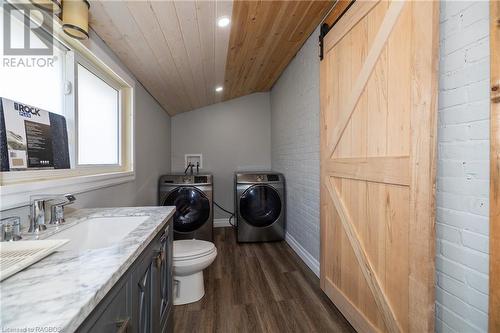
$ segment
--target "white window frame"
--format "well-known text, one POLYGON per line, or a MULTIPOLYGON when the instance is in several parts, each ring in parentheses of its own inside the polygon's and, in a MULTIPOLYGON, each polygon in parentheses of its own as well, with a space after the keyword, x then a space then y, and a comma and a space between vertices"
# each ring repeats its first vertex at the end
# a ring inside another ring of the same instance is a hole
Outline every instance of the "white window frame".
MULTIPOLYGON (((65 84, 71 86, 71 92, 64 97, 64 115, 67 121, 68 139, 70 154, 71 169, 33 170, 0 172, 0 210, 9 209, 23 206, 29 204, 29 197, 35 194, 80 193, 133 181, 135 177, 134 162, 134 112, 135 80, 122 65, 111 56, 99 45, 99 41, 93 41, 92 37, 99 38, 91 31, 91 39, 83 42, 66 36, 62 31, 60 18, 54 17, 53 22, 54 37, 68 49, 65 61, 65 84), (119 165, 77 165, 77 81, 77 66, 79 62, 93 73, 119 91, 120 121, 120 140, 119 165)), ((28 4, 13 4, 17 6, 33 7, 28 4)))

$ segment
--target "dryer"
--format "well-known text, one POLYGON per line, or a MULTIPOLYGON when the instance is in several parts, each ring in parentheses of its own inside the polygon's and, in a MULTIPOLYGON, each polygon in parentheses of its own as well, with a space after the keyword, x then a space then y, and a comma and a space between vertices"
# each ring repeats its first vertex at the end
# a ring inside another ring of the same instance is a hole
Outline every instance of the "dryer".
POLYGON ((159 206, 176 206, 176 211, 173 217, 174 235, 174 239, 196 239, 209 241, 213 241, 213 175, 207 174, 185 175, 185 174, 162 175, 159 180, 159 206))
POLYGON ((281 173, 269 172, 239 172, 235 174, 235 212, 237 227, 237 240, 240 242, 255 242, 283 240, 285 235, 286 218, 285 181, 284 177, 281 173))

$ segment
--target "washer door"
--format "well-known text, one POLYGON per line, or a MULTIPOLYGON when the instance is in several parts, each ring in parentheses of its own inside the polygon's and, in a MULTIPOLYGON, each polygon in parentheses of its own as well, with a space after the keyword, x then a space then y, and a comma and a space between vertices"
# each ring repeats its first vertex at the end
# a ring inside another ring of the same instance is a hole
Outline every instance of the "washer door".
POLYGON ((277 191, 272 187, 265 185, 256 185, 247 189, 240 198, 240 215, 251 225, 257 227, 266 227, 272 224, 277 220, 281 213, 281 208, 282 206, 280 197, 277 191))
POLYGON ((179 187, 170 192, 164 202, 165 206, 176 206, 176 211, 173 218, 175 231, 185 233, 194 231, 203 225, 208 219, 210 215, 210 203, 207 197, 203 193, 203 192, 194 187, 179 187))

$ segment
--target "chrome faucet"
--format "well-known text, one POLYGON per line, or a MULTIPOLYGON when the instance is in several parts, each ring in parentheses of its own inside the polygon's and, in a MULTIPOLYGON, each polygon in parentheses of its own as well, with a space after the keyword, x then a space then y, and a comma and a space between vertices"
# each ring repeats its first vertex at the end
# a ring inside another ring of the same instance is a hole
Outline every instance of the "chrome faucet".
POLYGON ((60 200, 55 204, 51 206, 51 217, 49 223, 54 224, 64 223, 64 206, 73 203, 76 199, 73 195, 69 194, 64 195, 38 195, 30 197, 30 225, 28 233, 36 233, 47 229, 45 215, 46 217, 46 204, 55 200, 60 200))
POLYGON ((47 227, 45 223, 45 203, 47 199, 39 198, 41 199, 35 199, 33 196, 30 200, 30 226, 28 232, 35 233, 41 231, 46 230, 47 227))

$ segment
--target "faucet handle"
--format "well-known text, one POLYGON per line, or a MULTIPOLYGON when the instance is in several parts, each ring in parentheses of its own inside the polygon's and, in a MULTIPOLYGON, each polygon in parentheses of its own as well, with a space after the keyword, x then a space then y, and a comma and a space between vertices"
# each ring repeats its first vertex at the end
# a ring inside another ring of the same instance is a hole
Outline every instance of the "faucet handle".
POLYGON ((75 196, 71 194, 67 194, 63 196, 67 201, 53 205, 51 208, 51 219, 49 223, 51 224, 55 224, 57 225, 65 222, 64 213, 64 207, 71 204, 75 202, 76 200, 75 196))
POLYGON ((1 219, 0 222, 1 233, 0 234, 0 241, 16 241, 22 239, 21 234, 21 225, 19 216, 10 217, 1 219))
POLYGON ((56 204, 58 205, 53 205, 51 208, 51 219, 49 223, 50 224, 55 224, 57 225, 65 222, 64 215, 64 208, 63 204, 56 204))

